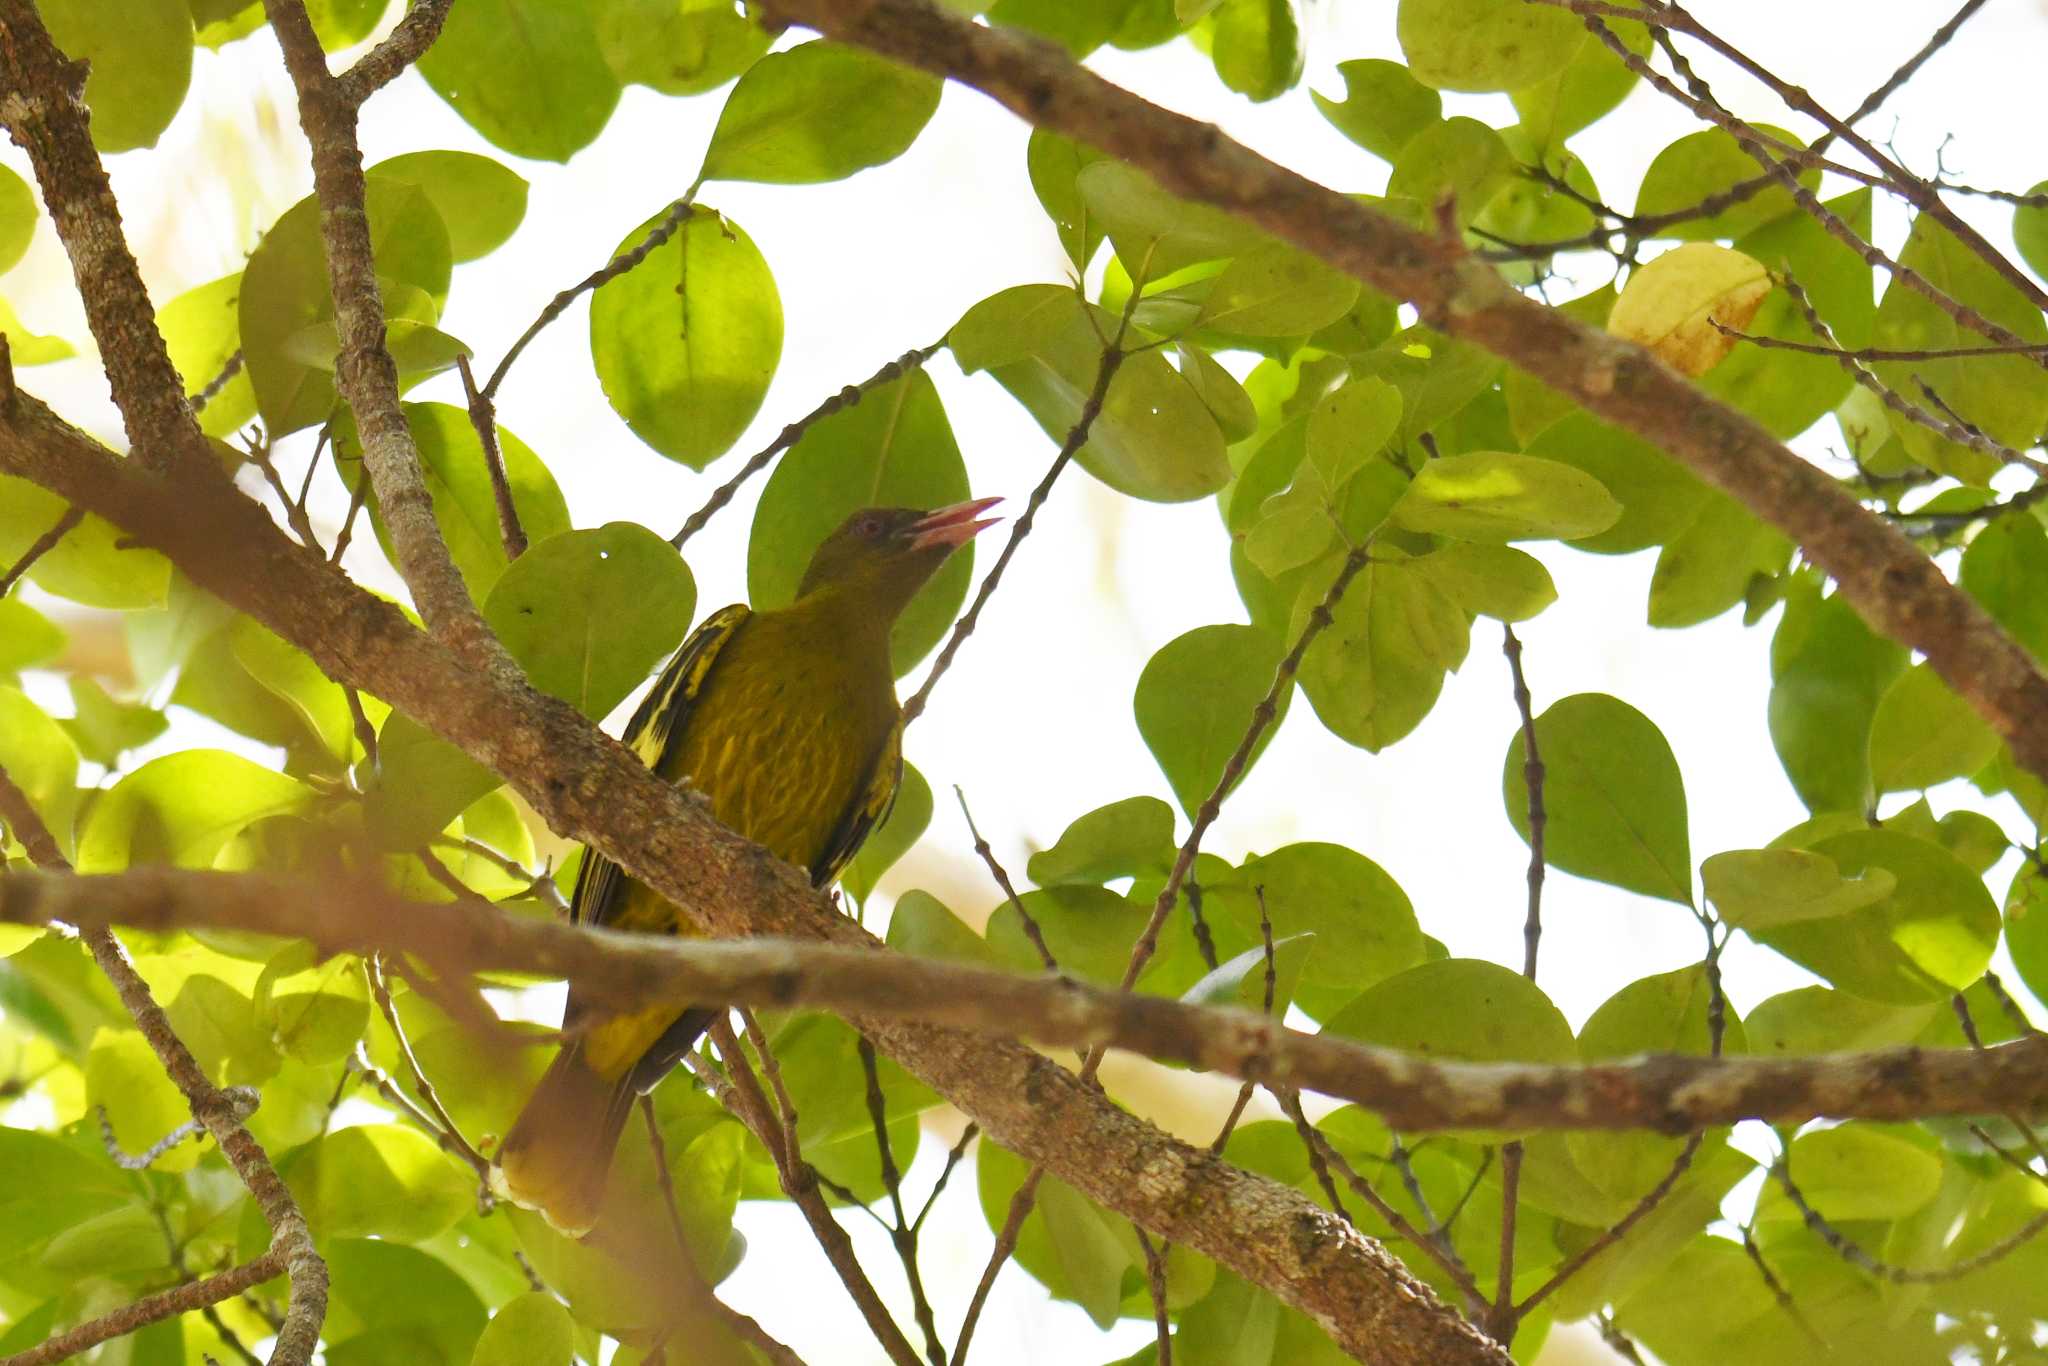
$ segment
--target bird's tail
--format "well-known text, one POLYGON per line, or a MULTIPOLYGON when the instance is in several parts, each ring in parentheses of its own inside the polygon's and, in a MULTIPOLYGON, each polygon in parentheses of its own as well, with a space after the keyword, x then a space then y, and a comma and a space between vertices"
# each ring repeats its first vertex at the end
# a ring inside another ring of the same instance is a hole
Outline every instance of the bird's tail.
POLYGON ((598 1217, 614 1150, 636 1095, 633 1068, 613 1080, 604 1078, 585 1061, 582 1038, 573 1038, 563 1046, 501 1144, 490 1173, 492 1190, 500 1198, 541 1213, 555 1229, 574 1237, 588 1232, 598 1217))

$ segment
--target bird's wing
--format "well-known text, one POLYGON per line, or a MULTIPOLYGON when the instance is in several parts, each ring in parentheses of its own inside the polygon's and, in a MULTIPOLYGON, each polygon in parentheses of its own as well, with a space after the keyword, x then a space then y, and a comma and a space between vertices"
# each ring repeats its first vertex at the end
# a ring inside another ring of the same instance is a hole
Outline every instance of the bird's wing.
MULTIPOLYGON (((685 641, 632 715, 621 741, 651 768, 659 768, 678 736, 719 653, 751 613, 744 604, 734 604, 710 615, 685 641)), ((587 849, 571 901, 571 922, 598 925, 606 924, 618 910, 627 879, 617 865, 594 849, 587 849)))
POLYGON ((824 887, 830 884, 851 860, 870 833, 887 819, 900 787, 902 772, 901 744, 903 723, 900 711, 870 769, 865 787, 809 871, 814 886, 824 887))

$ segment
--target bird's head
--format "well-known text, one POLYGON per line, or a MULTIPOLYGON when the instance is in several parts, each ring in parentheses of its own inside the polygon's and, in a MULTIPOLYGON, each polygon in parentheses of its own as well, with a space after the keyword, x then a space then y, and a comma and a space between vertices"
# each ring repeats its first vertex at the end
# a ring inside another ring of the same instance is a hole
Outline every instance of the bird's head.
POLYGON ((996 520, 978 517, 1001 499, 992 497, 963 502, 929 512, 913 509, 873 507, 853 512, 815 551, 798 589, 799 599, 821 591, 848 594, 892 620, 954 551, 996 520))

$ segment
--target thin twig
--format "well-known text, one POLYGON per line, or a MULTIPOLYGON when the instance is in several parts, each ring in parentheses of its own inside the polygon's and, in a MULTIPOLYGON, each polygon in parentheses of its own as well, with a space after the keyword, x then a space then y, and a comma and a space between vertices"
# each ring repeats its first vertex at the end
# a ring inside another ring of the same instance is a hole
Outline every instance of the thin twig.
POLYGON ((905 1210, 901 1194, 901 1173, 896 1162, 888 1132, 886 1104, 880 1080, 876 1051, 865 1035, 858 1036, 857 1047, 865 1079, 866 1102, 878 1150, 879 1168, 895 1220, 889 1227, 891 1241, 902 1264, 913 1301, 913 1310, 925 1341, 927 1357, 933 1366, 946 1366, 946 1357, 919 1269, 916 1231, 905 1210))
MULTIPOLYGON (((111 1160, 124 1169, 134 1171, 146 1170, 157 1160, 187 1140, 205 1135, 205 1127, 196 1119, 183 1122, 140 1153, 129 1154, 119 1144, 104 1106, 95 1107, 103 1145, 111 1160)), ((231 1086, 221 1090, 234 1104, 238 1117, 245 1119, 256 1111, 261 1101, 260 1093, 255 1087, 231 1086)))
MULTIPOLYGON (((365 977, 379 1010, 397 1045, 397 1050, 415 1094, 431 1115, 439 1145, 471 1167, 482 1184, 478 1198, 488 1204, 489 1163, 464 1136, 443 1105, 436 1090, 425 1076, 398 1015, 384 972, 382 955, 372 954, 362 960, 365 977)), ((428 864, 437 864, 437 860, 427 859, 428 864)))
POLYGON ((479 440, 495 503, 503 549, 508 560, 515 560, 526 551, 528 542, 520 522, 500 448, 495 419, 495 405, 489 395, 477 389, 467 354, 458 354, 456 360, 466 399, 467 412, 479 440))
POLYGON ((286 1254, 275 1246, 254 1259, 221 1273, 153 1294, 48 1339, 34 1347, 0 1359, 0 1366, 48 1366, 164 1319, 207 1308, 277 1276, 285 1269, 286 1254))
POLYGON ((359 106, 384 85, 395 79, 422 56, 438 37, 453 0, 412 0, 410 8, 388 36, 339 78, 348 99, 359 106))
POLYGON ((691 214, 697 186, 693 184, 683 195, 672 203, 662 217, 634 247, 613 257, 603 266, 571 287, 556 294, 503 357, 482 389, 483 396, 494 400, 511 367, 536 336, 559 317, 576 299, 631 271, 668 240, 691 214))
MULTIPOLYGON (((1114 335, 1104 340, 1096 375, 1075 420, 1053 461, 1032 491, 996 561, 982 581, 971 604, 954 625, 943 648, 917 691, 902 707, 906 726, 923 713, 933 688, 949 667, 967 637, 976 629, 981 612, 1000 583, 1006 569, 1023 541, 1031 532, 1037 514, 1063 471, 1083 446, 1106 401, 1108 391, 1127 355, 1122 345, 1141 294, 1145 270, 1140 267, 1114 335)), ((1093 326, 1093 313, 1085 314, 1093 326)))
POLYGON ((988 869, 1002 891, 1008 904, 1018 916, 1024 934, 1038 954, 1047 972, 1056 973, 1060 970, 1056 958, 1044 937, 1041 926, 1025 907, 1006 870, 997 859, 991 847, 976 826, 962 789, 957 783, 954 788, 958 804, 972 836, 974 851, 988 869))
POLYGON ((964 1126, 960 1135, 948 1152, 942 1169, 933 1187, 912 1223, 912 1232, 921 1232, 923 1225, 965 1154, 968 1148, 979 1134, 979 1126, 970 1122, 964 1126))
POLYGON ((907 352, 881 367, 875 374, 857 384, 844 387, 806 415, 787 425, 769 445, 749 458, 739 471, 724 483, 684 523, 670 541, 678 550, 732 500, 739 489, 784 451, 794 447, 808 429, 825 418, 859 403, 868 393, 920 367, 946 343, 942 340, 907 352))
POLYGON ((1797 1325, 1813 1344, 1821 1350, 1824 1359, 1832 1354, 1829 1344, 1813 1327, 1768 1263, 1759 1244, 1755 1240, 1753 1226, 1745 1225, 1742 1229, 1742 1244, 1746 1254, 1781 1310, 1797 1325))
POLYGON ((193 412, 197 414, 219 395, 243 368, 245 361, 244 351, 238 347, 225 361, 220 371, 199 390, 189 396, 188 401, 193 412))
POLYGON ((56 546, 68 533, 82 522, 85 512, 75 505, 66 508, 55 523, 32 543, 10 569, 0 577, 0 598, 6 597, 17 583, 36 562, 56 546))
POLYGON ((1154 1312, 1156 1339, 1156 1366, 1172 1366, 1172 1339, 1166 1287, 1166 1258, 1142 1227, 1132 1224, 1146 1264, 1148 1286, 1154 1312))
POLYGON ((2012 1234, 1972 1256, 1942 1268, 1911 1268, 1889 1263, 1874 1256, 1840 1230, 1810 1204, 1790 1175, 1788 1151, 1770 1166, 1769 1172, 1815 1235, 1844 1260, 1871 1275, 1896 1284, 1926 1284, 1959 1279, 2003 1259, 2048 1228, 2048 1210, 2037 1213, 2012 1234))

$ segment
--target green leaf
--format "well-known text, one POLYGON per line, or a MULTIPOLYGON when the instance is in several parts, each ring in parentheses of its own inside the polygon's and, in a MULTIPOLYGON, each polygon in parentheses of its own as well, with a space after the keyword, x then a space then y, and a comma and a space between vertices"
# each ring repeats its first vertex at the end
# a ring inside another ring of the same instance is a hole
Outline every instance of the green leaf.
POLYGON ((1509 623, 1532 619, 1557 599, 1557 591, 1547 568, 1532 556, 1508 546, 1451 542, 1411 563, 1416 570, 1471 615, 1487 615, 1509 623))
POLYGON ((1271 100, 1294 86, 1301 76, 1304 62, 1303 38, 1292 0, 1223 0, 1205 20, 1209 50, 1217 75, 1226 87, 1255 101, 1271 100))
POLYGON ((701 94, 721 86, 751 66, 770 46, 774 37, 749 15, 720 0, 598 0, 597 40, 614 74, 622 82, 643 84, 671 96, 701 94))
MULTIPOLYGON (((1926 384, 1956 417, 2000 442, 2025 448, 2038 439, 2048 421, 2048 395, 2039 383, 2039 368, 2032 357, 2010 355, 1882 362, 1871 367, 1887 385, 1919 402, 1926 384)), ((1898 261, 1922 276, 1937 289, 2032 344, 2048 343, 2048 325, 2039 309, 2013 285, 1929 215, 1918 216, 1898 261)), ((1872 337, 1875 346, 1904 350, 1971 348, 1993 345, 1990 340, 1963 326, 1928 297, 1894 280, 1886 289, 1877 311, 1872 337)), ((1886 412, 1893 431, 1916 462, 1970 484, 1987 485, 1999 466, 1995 457, 1958 445, 1899 414, 1886 412)))
MULTIPOLYGON (((64 728, 20 690, 0 684, 0 764, 50 830, 60 847, 68 851, 71 847, 72 821, 80 797, 76 787, 79 756, 64 728)), ((19 844, 16 832, 7 830, 8 840, 19 844)))
POLYGON ((103 1276, 169 1267, 170 1251, 162 1222, 147 1207, 138 1203, 102 1213, 61 1232, 49 1241, 40 1258, 42 1266, 49 1271, 80 1277, 103 1276))
MULTIPOLYGON (((403 405, 444 542, 473 598, 485 599, 507 567, 496 499, 480 440, 466 410, 438 402, 403 405)), ((529 544, 536 544, 570 530, 567 505, 552 475, 536 453, 506 427, 497 428, 497 437, 507 485, 529 544)), ((337 463, 344 480, 353 489, 367 480, 352 420, 342 422, 336 432, 337 463)), ((379 540, 389 558, 396 558, 373 488, 365 494, 379 540)))
POLYGON ((370 834, 384 849, 408 852, 444 829, 465 808, 500 785, 499 777, 408 716, 394 711, 379 732, 379 763, 375 781, 366 795, 365 821, 370 834))
POLYGON ((376 29, 388 6, 389 0, 308 0, 307 11, 324 49, 331 53, 354 45, 364 40, 376 29))
POLYGON ((1695 517, 1665 542, 1652 575, 1648 601, 1648 622, 1655 627, 1673 628, 1700 624, 1741 603, 1756 578, 1783 572, 1790 556, 1791 542, 1782 532, 1758 519, 1749 509, 1718 491, 1711 491, 1700 503, 1695 517))
MULTIPOLYGON (((1260 627, 1214 624, 1185 633, 1156 652, 1140 674, 1133 702, 1139 730, 1184 810, 1192 816, 1222 780, 1227 763, 1253 724, 1255 709, 1269 691, 1285 650, 1282 642, 1260 627)), ((1246 760, 1243 772, 1248 772, 1278 729, 1291 695, 1290 688, 1278 699, 1278 709, 1246 760)))
MULTIPOLYGON (((1689 209, 1728 189, 1764 174, 1763 169, 1726 130, 1714 127, 1682 137, 1659 152, 1644 175, 1634 212, 1640 217, 1661 216, 1689 209)), ((1660 236, 1689 241, 1739 238, 1799 208, 1789 191, 1775 181, 1757 193, 1706 218, 1686 218, 1660 230, 1660 236)), ((1805 144, 1793 134, 1770 124, 1751 125, 1758 131, 1800 148, 1805 144)), ((1809 190, 1817 190, 1821 179, 1818 167, 1799 170, 1797 180, 1809 190)))
POLYGON ((884 874, 913 848, 930 823, 934 802, 928 783, 914 766, 906 762, 903 767, 902 782, 886 820, 868 837, 839 879, 841 887, 858 901, 865 903, 884 874))
POLYGON ((1823 986, 1809 986, 1774 995, 1762 1002, 1743 1019, 1751 1050, 1759 1056, 1813 1054, 1883 1049, 1908 1044, 1945 1007, 1929 1004, 1914 1006, 1888 1006, 1823 986))
POLYGON ((418 1130, 391 1123, 337 1130, 293 1154, 281 1173, 305 1210, 309 1223, 323 1239, 373 1237, 404 1243, 424 1242, 450 1227, 475 1204, 475 1180, 469 1170, 418 1130))
POLYGON ((24 324, 7 301, 0 298, 0 333, 4 333, 8 341, 12 363, 18 366, 40 365, 70 358, 78 353, 69 341, 57 336, 36 334, 24 324))
POLYGON ((2038 585, 2048 581, 2048 531, 2032 516, 1996 518, 1973 538, 1962 556, 1959 578, 1962 585, 2001 625, 2038 658, 2048 658, 2048 596, 2038 592, 2038 585))
MULTIPOLYGON (((814 551, 852 512, 876 505, 930 510, 959 502, 970 496, 966 467, 935 385, 920 368, 867 393, 860 402, 812 424, 775 469, 757 507, 748 546, 748 592, 756 609, 777 608, 793 601, 814 551)), ((907 672, 943 639, 964 601, 972 574, 972 546, 953 554, 899 616, 891 636, 891 663, 898 677, 907 672)))
MULTIPOLYGON (((1524 128, 1542 147, 1553 147, 1615 109, 1636 85, 1638 76, 1599 36, 1586 32, 1571 59, 1553 74, 1547 72, 1533 84, 1514 90, 1510 96, 1524 128)), ((1647 57, 1653 41, 1646 26, 1637 23, 1609 21, 1609 26, 1631 52, 1647 57)))
POLYGON ((466 0, 449 14, 439 38, 417 63, 428 84, 481 135, 500 149, 518 156, 562 162, 598 137, 618 100, 621 88, 599 48, 592 6, 548 0, 466 0))
MULTIPOLYGON (((1214 1006, 1234 1006, 1259 1011, 1265 1007, 1267 953, 1263 945, 1243 951, 1212 969, 1179 997, 1188 1004, 1214 1006)), ((1274 972, 1273 1006, 1282 1012, 1291 998, 1304 961, 1313 947, 1313 933, 1305 932, 1276 938, 1271 956, 1274 972)))
POLYGON ((1929 663, 1911 666, 1893 682, 1880 699, 1871 723, 1870 746, 1872 777, 1879 791, 1915 790, 1976 773, 1997 755, 2001 743, 1998 736, 1969 703, 1952 691, 1929 663))
POLYGON ((1289 845, 1249 860, 1228 880, 1211 876, 1203 885, 1212 923, 1232 923, 1251 943, 1259 943, 1260 889, 1276 938, 1300 939, 1306 956, 1295 998, 1306 1011, 1324 1020, 1361 991, 1424 961, 1424 941, 1413 908, 1402 888, 1380 866, 1352 850, 1331 844, 1310 842, 1289 845))
POLYGON ((886 938, 890 947, 911 955, 982 966, 995 966, 995 959, 986 941, 933 896, 921 890, 913 890, 900 897, 892 908, 886 938))
MULTIPOLYGON (((1441 690, 1445 672, 1461 664, 1469 647, 1469 622, 1463 609, 1413 561, 1377 560, 1367 564, 1334 607, 1330 626, 1317 636, 1303 657, 1298 680, 1321 722, 1342 740, 1375 753, 1405 736, 1428 714, 1441 690)), ((1322 601, 1338 567, 1333 555, 1308 571, 1296 598, 1288 636, 1298 639, 1313 607, 1322 601)))
POLYGON ((523 177, 488 157, 457 151, 435 150, 410 153, 387 159, 368 168, 368 174, 418 187, 434 205, 447 229, 453 262, 460 263, 484 257, 511 237, 526 213, 528 184, 523 177))
POLYGON ((1336 68, 1346 85, 1345 98, 1339 103, 1312 91, 1313 100, 1326 119, 1350 140, 1392 164, 1411 139, 1441 119, 1442 103, 1439 93, 1417 81, 1406 66, 1379 58, 1340 62, 1336 68))
POLYGON ((1730 851, 1709 857, 1700 867, 1704 890, 1729 925, 1746 930, 1768 929, 1778 925, 1842 915, 1885 900, 1896 890, 1896 878, 1879 866, 1856 878, 1845 878, 1830 858, 1799 849, 1772 849, 1730 851))
POLYGON ((1830 918, 1778 924, 1767 930, 1752 927, 1751 935, 1840 988, 1877 1002, 1908 1006, 1945 998, 1975 982, 1988 963, 2002 924, 1998 909, 1980 879, 1939 844, 1888 830, 1861 830, 1821 839, 1811 845, 1811 852, 1833 860, 1844 878, 1866 878, 1879 868, 1897 880, 1891 895, 1873 904, 1830 918))
MULTIPOLYGON (((1536 719, 1536 735, 1545 770, 1546 851, 1552 867, 1686 906, 1691 905, 1691 868, 1685 794, 1678 766, 1665 738, 1650 719, 1626 703, 1604 694, 1580 694, 1561 699, 1536 719)), ((1503 792, 1509 820, 1526 842, 1529 837, 1528 796, 1520 731, 1509 739, 1504 761, 1503 792)))
POLYGON ((1330 489, 1339 488, 1371 458, 1379 454, 1399 428, 1403 404, 1399 390, 1382 379, 1360 378, 1321 398, 1309 415, 1306 433, 1306 456, 1330 489))
POLYGON ((566 1307, 546 1292, 532 1291, 514 1297, 497 1310, 478 1340, 469 1366, 570 1366, 574 1358, 575 1325, 566 1307))
POLYGON ((1197 320, 1198 325, 1229 334, 1258 337, 1290 337, 1311 333, 1347 314, 1359 299, 1359 282, 1298 248, 1278 243, 1255 248, 1237 256, 1211 280, 1197 320))
POLYGON ((1173 810, 1156 797, 1138 796, 1104 806, 1073 820, 1052 847, 1033 854, 1026 867, 1029 878, 1040 886, 1079 883, 1098 885, 1123 877, 1166 874, 1175 856, 1173 810))
POLYGON ((11 270, 25 256, 35 231, 39 210, 35 191, 20 176, 10 169, 0 167, 0 272, 11 270))
POLYGON ((1027 145, 1026 163, 1028 177, 1037 200, 1057 230, 1061 244, 1077 270, 1087 267, 1104 235, 1102 224, 1094 220, 1077 183, 1079 172, 1102 157, 1094 149, 1041 128, 1034 128, 1027 145))
MULTIPOLYGON (((1917 1144, 1873 1126, 1853 1123, 1800 1134, 1786 1153, 1789 1172, 1809 1204, 1825 1218, 1837 1222, 1904 1218, 1929 1203, 1940 1188, 1942 1157, 1917 1144)), ((1804 1220, 1776 1181, 1767 1182, 1759 1201, 1758 1218, 1804 1220)))
POLYGON ((836 180, 894 159, 908 148, 937 109, 942 85, 939 78, 850 46, 818 40, 760 58, 749 67, 729 95, 711 139, 700 174, 703 179, 803 184, 836 180))
MULTIPOLYGON (((21 1128, 0 1128, 0 1217, 4 1217, 9 1236, 0 1247, 0 1274, 11 1291, 31 1290, 52 1295, 72 1284, 74 1277, 48 1274, 41 1267, 41 1256, 48 1243, 69 1229, 112 1211, 132 1207, 136 1192, 131 1180, 96 1151, 88 1152, 50 1136, 21 1128)), ((155 1075, 167 1088, 159 1066, 155 1075)), ((18 1344, 25 1349, 35 1343, 18 1344)))
POLYGON ((1585 28, 1573 13, 1517 0, 1400 0, 1396 21, 1398 38, 1413 75, 1426 86, 1461 91, 1516 91, 1552 76, 1569 62, 1585 38, 1585 28))
POLYGON ((1554 423, 1528 444, 1527 454, 1568 464, 1594 477, 1622 507, 1621 515, 1607 530, 1574 542, 1575 548, 1600 553, 1623 553, 1670 541, 1696 519, 1710 492, 1695 476, 1646 443, 1581 412, 1554 423))
MULTIPOLYGON (((2040 205, 2021 205, 2015 211, 2013 233, 2015 245, 2023 260, 2038 274, 2048 278, 2048 208, 2040 205)), ((2031 187, 2026 193, 2027 197, 2037 199, 2048 194, 2048 180, 2031 187)))
POLYGON ((1862 811, 1875 800, 1868 738, 1880 699, 1906 665, 1906 650, 1871 631, 1839 593, 1822 600, 1817 583, 1803 578, 1787 592, 1785 610, 1772 643, 1772 687, 1768 717, 1773 744, 1796 791, 1811 811, 1862 811))
MULTIPOLYGON (((333 301, 316 200, 309 195, 281 216, 248 259, 237 296, 239 331, 247 371, 263 420, 273 438, 327 421, 338 405, 332 372, 335 347, 333 301), (320 351, 309 364, 309 345, 320 351)), ((373 253, 386 308, 393 320, 433 323, 434 317, 417 317, 417 309, 434 312, 434 301, 446 297, 453 260, 448 234, 432 199, 418 186, 371 176, 366 180, 366 202, 373 253)))
POLYGON ((1227 441, 1235 442, 1250 437, 1258 429, 1258 415, 1250 396, 1236 378, 1204 349, 1181 342, 1175 348, 1180 360, 1179 373, 1221 428, 1227 441))
MULTIPOLYGON (((1026 892, 1019 898, 1024 912, 1034 921, 1063 974, 1100 984, 1114 985, 1122 979, 1132 948, 1147 919, 1146 912, 1121 896, 1098 886, 1070 884, 1026 892)), ((995 908, 986 925, 985 938, 997 965, 1020 973, 1035 974, 1045 971, 1042 958, 1029 938, 1017 907, 1006 901, 995 908)))
POLYGON ((66 637, 64 632, 41 613, 14 597, 0 599, 0 675, 10 674, 56 656, 64 647, 66 637))
MULTIPOLYGON (((189 393, 196 393, 215 380, 241 345, 238 304, 243 274, 237 272, 180 294, 159 309, 157 317, 174 365, 189 393)), ((256 413, 256 397, 245 366, 208 403, 198 417, 206 435, 224 438, 241 429, 256 413)))
POLYGON ((341 954, 321 962, 311 944, 299 941, 285 946, 265 966, 255 985, 252 1007, 279 1048, 298 1061, 316 1064, 334 1063, 351 1055, 368 1022, 369 1004, 367 986, 359 960, 341 954))
POLYGON ((39 0, 39 12, 57 46, 71 59, 90 63, 84 91, 94 142, 103 153, 153 146, 183 103, 191 73, 193 38, 192 17, 183 0, 133 0, 114 6, 99 0, 39 0))
POLYGON ((680 644, 694 610, 697 589, 680 555, 660 537, 635 523, 615 522, 598 529, 565 531, 536 543, 500 576, 484 605, 484 616, 538 689, 569 702, 592 719, 602 719, 680 644))
POLYGON ((1417 473, 1393 513, 1396 522, 1412 530, 1437 533, 1475 541, 1508 541, 1526 539, 1578 539, 1608 530, 1619 518, 1623 509, 1597 479, 1567 464, 1509 452, 1479 451, 1429 460, 1417 473))
MULTIPOLYGON (((628 273, 598 288, 591 304, 590 335, 593 362, 610 404, 642 440, 663 455, 698 470, 732 445, 757 413, 782 351, 783 309, 769 267, 749 237, 732 221, 702 206, 692 207, 679 229, 628 273)), ((619 254, 637 249, 667 211, 636 227, 618 246, 619 254)))
POLYGON ((1200 262, 1230 258, 1268 239, 1254 227, 1210 206, 1191 203, 1167 193, 1141 170, 1105 157, 1080 168, 1075 182, 1085 203, 1112 240, 1118 257, 1133 277, 1156 281, 1200 262))
MULTIPOLYGON (((1037 1202, 1019 1231, 1015 1255, 1017 1262, 1056 1298, 1078 1303, 1100 1328, 1108 1328, 1118 1317, 1125 1274, 1136 1267, 1142 1276, 1143 1260, 1130 1222, 1105 1211, 1056 1177, 1046 1176, 1039 1182, 1037 1202)), ((1002 1228, 1011 1202, 1028 1169, 1022 1160, 989 1142, 977 1148, 977 1182, 981 1206, 992 1230, 1002 1228)))
MULTIPOLYGON (((157 607, 164 602, 170 579, 170 562, 156 551, 134 544, 125 534, 98 516, 89 514, 31 566, 25 578, 54 595, 92 607, 120 610, 157 607)), ((12 566, 66 514, 68 504, 58 496, 24 479, 0 474, 0 562, 12 566)))
MULTIPOLYGON (((1104 339, 1115 336, 1116 319, 1059 285, 1028 285, 1006 290, 976 305, 955 325, 948 341, 964 371, 987 370, 1027 409, 1051 438, 1064 442, 1079 418, 1099 370, 1104 339)), ((1127 355, 1114 377, 1101 410, 1076 458, 1090 473, 1119 492, 1152 501, 1177 502, 1204 496, 1225 485, 1231 474, 1221 429, 1195 392, 1156 350, 1127 355)))
POLYGON ((74 717, 64 725, 83 756, 108 768, 116 768, 123 752, 141 746, 163 733, 168 723, 162 712, 144 705, 116 702, 94 678, 75 674, 67 681, 74 707, 74 717))
MULTIPOLYGON (((234 662, 256 683, 283 704, 329 756, 345 765, 358 757, 359 748, 345 689, 328 678, 309 656, 247 617, 238 618, 227 631, 234 662)), ((376 699, 358 699, 366 717, 373 725, 383 720, 389 709, 376 699)))
POLYGON ((331 1366, 364 1366, 402 1360, 410 1366, 466 1366, 485 1323, 486 1311, 470 1284, 437 1257, 401 1243, 375 1239, 335 1238, 322 1249, 332 1277, 324 1357, 331 1366))
POLYGON ((77 861, 80 873, 117 872, 133 866, 160 862, 187 868, 207 868, 228 841, 260 818, 302 809, 313 801, 314 791, 296 780, 221 750, 190 749, 157 758, 126 775, 96 802, 81 833, 77 861))
POLYGON ((1392 383, 1403 392, 1404 406, 1399 442, 1406 447, 1416 444, 1423 433, 1435 430, 1462 411, 1500 378, 1504 365, 1488 352, 1417 325, 1399 332, 1371 352, 1353 358, 1353 377, 1377 376, 1392 383))
POLYGON ((1412 200, 1428 211, 1447 198, 1459 222, 1469 221, 1508 181, 1515 164, 1499 133, 1471 118, 1455 117, 1423 128, 1404 146, 1393 166, 1387 187, 1388 197, 1412 200))

